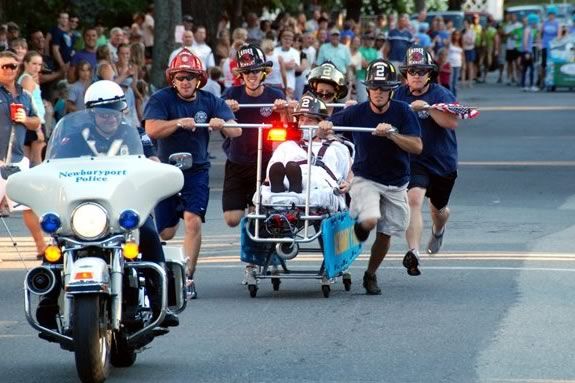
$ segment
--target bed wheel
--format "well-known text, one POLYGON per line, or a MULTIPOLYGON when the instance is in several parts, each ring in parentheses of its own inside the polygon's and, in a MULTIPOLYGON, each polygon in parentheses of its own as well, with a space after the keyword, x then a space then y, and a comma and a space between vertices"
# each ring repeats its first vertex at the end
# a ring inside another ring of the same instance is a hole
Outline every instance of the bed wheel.
POLYGON ((272 278, 271 280, 273 288, 273 291, 279 291, 281 282, 282 281, 278 278, 272 278))
POLYGON ((329 298, 330 294, 330 286, 328 285, 322 285, 321 287, 324 298, 329 298))
POLYGON ((350 291, 351 289, 352 281, 350 277, 346 278, 344 277, 342 280, 345 290, 346 291, 350 291))
POLYGON ((257 285, 251 284, 252 285, 248 285, 248 288, 250 295, 251 298, 255 298, 257 296, 257 292, 258 288, 257 285))

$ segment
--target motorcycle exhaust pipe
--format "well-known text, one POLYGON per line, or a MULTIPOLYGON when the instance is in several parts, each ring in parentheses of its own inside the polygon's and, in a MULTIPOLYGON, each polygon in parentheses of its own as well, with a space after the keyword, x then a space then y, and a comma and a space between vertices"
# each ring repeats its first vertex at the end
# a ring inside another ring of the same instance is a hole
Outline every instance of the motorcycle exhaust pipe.
POLYGON ((285 260, 290 260, 296 257, 299 251, 299 245, 296 243, 292 243, 280 242, 276 244, 275 248, 277 255, 281 258, 285 260))
POLYGON ((56 282, 56 278, 54 272, 50 269, 41 265, 30 270, 27 274, 25 279, 26 287, 31 293, 41 296, 50 293, 55 287, 56 282))

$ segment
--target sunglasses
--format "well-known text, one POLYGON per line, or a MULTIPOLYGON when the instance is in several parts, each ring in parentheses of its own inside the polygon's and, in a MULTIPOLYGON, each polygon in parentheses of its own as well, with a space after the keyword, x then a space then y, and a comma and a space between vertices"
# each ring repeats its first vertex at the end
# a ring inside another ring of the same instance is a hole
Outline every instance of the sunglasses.
POLYGON ((14 70, 18 69, 18 65, 16 64, 4 64, 0 67, 4 70, 11 69, 9 70, 14 70))
POLYGON ((322 93, 318 92, 316 94, 317 97, 322 99, 324 100, 328 100, 333 98, 334 96, 335 98, 335 93, 329 92, 322 93))
POLYGON ((392 90, 386 87, 380 86, 375 86, 373 87, 368 87, 369 90, 374 91, 379 91, 384 92, 392 90))
POLYGON ((416 75, 421 77, 426 75, 430 73, 431 72, 427 69, 419 69, 411 68, 407 70, 407 72, 408 74, 414 76, 416 75))
POLYGON ((176 76, 175 79, 176 80, 180 82, 182 82, 186 80, 189 81, 191 81, 196 78, 195 76, 191 75, 188 75, 184 76, 176 76))
POLYGON ((120 117, 120 114, 118 113, 111 113, 99 112, 95 115, 103 119, 108 119, 120 117))
POLYGON ((258 74, 262 72, 262 70, 257 69, 255 70, 248 70, 242 71, 242 73, 247 75, 254 74, 258 74))

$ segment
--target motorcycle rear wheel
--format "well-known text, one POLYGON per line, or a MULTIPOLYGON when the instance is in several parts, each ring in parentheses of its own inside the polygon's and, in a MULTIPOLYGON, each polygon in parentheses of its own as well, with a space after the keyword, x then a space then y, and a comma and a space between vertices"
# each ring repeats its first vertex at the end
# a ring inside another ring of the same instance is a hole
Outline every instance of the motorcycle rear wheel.
POLYGON ((110 367, 110 357, 112 333, 109 324, 109 320, 106 307, 107 301, 98 295, 83 295, 74 297, 74 309, 73 313, 74 317, 73 334, 76 365, 78 374, 82 382, 93 382, 97 383, 104 382, 108 375, 110 367))

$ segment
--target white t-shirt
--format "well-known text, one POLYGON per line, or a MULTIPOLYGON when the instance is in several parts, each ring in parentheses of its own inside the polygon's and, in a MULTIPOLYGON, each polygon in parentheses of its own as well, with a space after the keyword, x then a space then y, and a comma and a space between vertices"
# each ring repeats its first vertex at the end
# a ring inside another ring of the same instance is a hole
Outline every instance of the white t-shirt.
POLYGON ((145 47, 152 47, 154 44, 154 19, 150 14, 146 14, 144 22, 142 26, 143 38, 143 40, 145 47))
POLYGON ((215 66, 215 62, 214 57, 212 50, 208 45, 204 43, 200 44, 193 42, 191 49, 192 53, 200 58, 205 69, 215 66))
POLYGON ((316 60, 317 51, 315 47, 314 46, 310 46, 310 47, 302 49, 302 50, 306 55, 307 56, 308 68, 302 73, 302 77, 303 75, 305 79, 307 76, 311 70, 311 66, 316 60))
MULTIPOLYGON (((274 53, 277 54, 283 58, 284 64, 291 62, 289 61, 294 61, 296 65, 300 65, 300 52, 296 50, 296 49, 292 47, 287 51, 283 51, 282 47, 277 47, 274 49, 274 53)), ((295 68, 291 69, 286 69, 287 87, 295 91, 295 68)))
POLYGON ((462 56, 463 50, 461 47, 450 44, 448 51, 448 61, 452 68, 453 67, 462 67, 462 56))
POLYGON ((465 32, 462 37, 462 41, 463 49, 466 50, 473 50, 475 47, 475 43, 476 35, 474 30, 470 27, 465 32))
POLYGON ((266 60, 273 62, 272 70, 266 77, 264 84, 281 85, 283 86, 283 81, 281 75, 281 70, 278 58, 278 56, 275 52, 271 55, 266 56, 266 60))
POLYGON ((512 50, 517 48, 516 44, 516 40, 514 34, 512 33, 515 29, 519 28, 523 25, 522 24, 518 22, 514 22, 516 23, 509 23, 505 24, 504 28, 504 32, 507 36, 506 43, 505 45, 507 50, 512 50))

